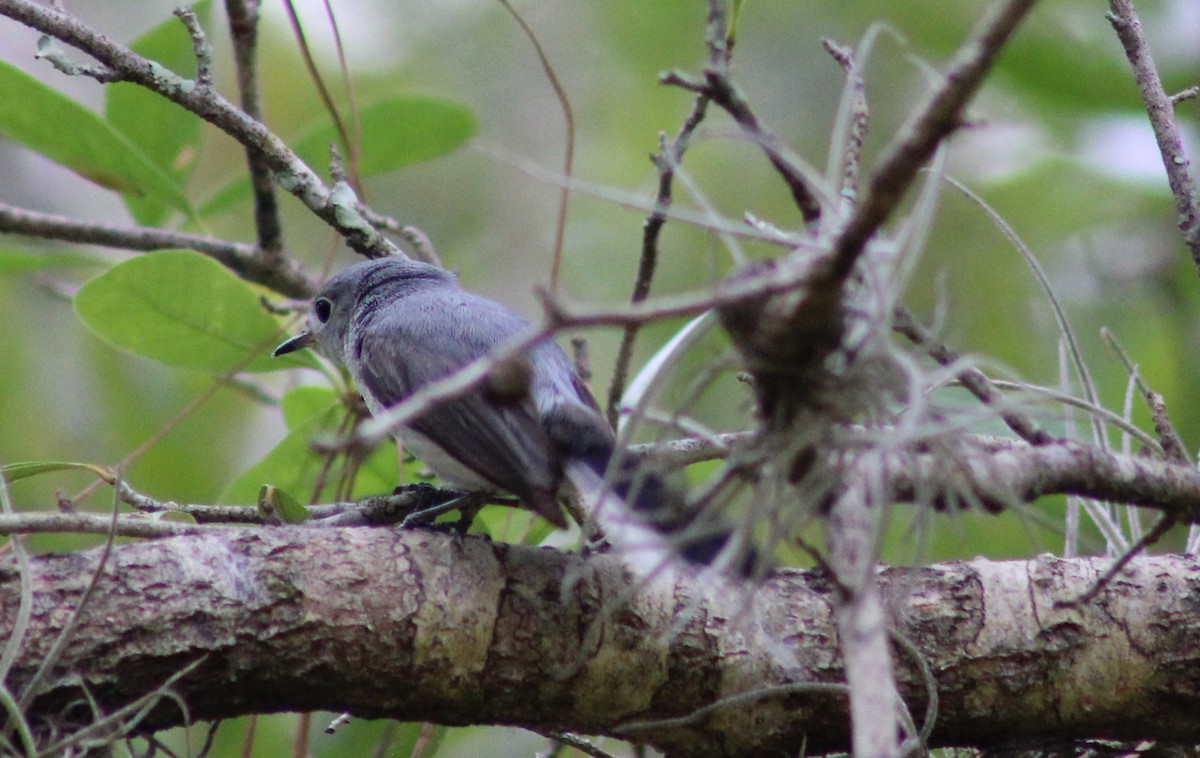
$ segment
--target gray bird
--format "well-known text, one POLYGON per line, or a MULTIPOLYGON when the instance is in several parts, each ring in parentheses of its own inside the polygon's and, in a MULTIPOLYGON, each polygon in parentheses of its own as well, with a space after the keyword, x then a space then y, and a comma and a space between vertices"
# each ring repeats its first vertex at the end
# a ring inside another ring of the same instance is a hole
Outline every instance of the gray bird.
MULTIPOLYGON (((469 493, 509 493, 558 527, 567 526, 557 497, 565 478, 586 498, 608 536, 625 545, 635 543, 656 553, 668 548, 694 562, 708 563, 728 540, 728 534, 708 534, 679 549, 665 547, 668 534, 684 530, 689 521, 683 499, 656 476, 637 472, 633 461, 617 461, 614 435, 567 355, 552 340, 543 340, 516 362, 500 366, 486 381, 462 395, 437 404, 399 430, 398 439, 451 487, 469 493)), ((426 385, 446 377, 530 328, 529 322, 501 304, 463 290, 454 275, 433 265, 394 257, 357 263, 329 280, 314 299, 306 330, 277 347, 275 356, 315 345, 323 354, 347 368, 373 415, 378 415, 426 385)))

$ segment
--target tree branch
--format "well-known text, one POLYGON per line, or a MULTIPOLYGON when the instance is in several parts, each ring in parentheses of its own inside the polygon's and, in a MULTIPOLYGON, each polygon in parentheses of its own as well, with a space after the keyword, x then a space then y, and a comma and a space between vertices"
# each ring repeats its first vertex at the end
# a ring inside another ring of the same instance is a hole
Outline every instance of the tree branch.
POLYGON ((869 178, 862 198, 839 236, 836 256, 832 267, 833 281, 841 281, 849 274, 868 241, 891 213, 940 142, 959 127, 964 109, 981 84, 1000 50, 1037 0, 1006 0, 996 4, 980 23, 975 33, 961 47, 949 66, 942 85, 933 89, 889 146, 869 178))
MULTIPOLYGON (((62 729, 86 723, 79 710, 63 710, 85 684, 100 707, 109 712, 155 689, 176 671, 200 661, 173 686, 196 720, 287 710, 321 710, 450 724, 505 723, 541 730, 613 735, 644 741, 674 755, 734 755, 847 749, 846 705, 834 685, 844 679, 828 597, 833 588, 820 572, 789 572, 770 577, 752 596, 692 576, 660 577, 633 594, 617 559, 503 545, 431 532, 352 529, 321 531, 284 526, 118 546, 81 619, 79 628, 28 714, 40 736, 51 719, 62 729), (723 705, 690 719, 688 715, 719 700, 723 705)), ((1193 640, 1200 621, 1189 598, 1200 577, 1200 563, 1186 556, 1136 558, 1091 607, 1060 607, 1086 590, 1107 564, 1099 559, 959 563, 877 573, 889 623, 920 650, 937 682, 941 705, 934 745, 998 745, 1018 734, 1030 739, 1108 738, 1200 741, 1192 699, 1180 696, 1200 670, 1193 640)), ((35 558, 32 578, 36 603, 25 645, 7 684, 19 689, 28 678, 96 567, 100 552, 35 558)), ((18 574, 8 558, 0 575, 0 632, 10 632, 20 595, 18 574)), ((922 678, 902 654, 899 658, 901 693, 914 713, 924 707, 922 678)), ((177 704, 165 698, 148 714, 142 728, 157 729, 182 722, 177 704)))
POLYGON ((211 87, 204 87, 183 79, 111 40, 69 15, 27 0, 0 0, 0 14, 73 46, 95 58, 113 72, 115 79, 135 83, 159 94, 211 123, 249 149, 261 154, 281 187, 295 196, 316 215, 338 231, 351 247, 370 258, 402 253, 358 212, 358 202, 351 192, 335 193, 271 131, 233 105, 211 87))
POLYGON ((758 146, 787 185, 793 200, 807 225, 815 228, 822 212, 817 183, 808 176, 806 170, 788 154, 782 141, 771 131, 761 123, 730 75, 732 44, 726 10, 727 0, 710 0, 705 33, 709 56, 702 83, 694 81, 677 72, 670 72, 661 77, 661 81, 696 93, 701 98, 710 100, 728 113, 752 142, 758 146))
POLYGON ((1126 53, 1155 135, 1166 172, 1169 186, 1175 198, 1178 214, 1178 225, 1196 266, 1200 269, 1200 201, 1197 197, 1196 186, 1175 114, 1174 101, 1164 90, 1132 0, 1110 0, 1110 11, 1108 17, 1126 53))
POLYGON ((827 548, 827 564, 838 588, 833 597, 833 610, 849 693, 852 755, 866 757, 896 756, 899 752, 899 698, 894 668, 890 653, 886 614, 875 573, 879 542, 881 503, 872 502, 872 488, 867 477, 861 477, 836 498, 824 523, 827 548))
POLYGON ((936 506, 975 504, 996 512, 1052 494, 1073 494, 1111 502, 1157 509, 1187 524, 1200 524, 1200 472, 1190 465, 1182 465, 1147 457, 1112 453, 1090 445, 1069 441, 1033 447, 1017 445, 985 455, 973 448, 967 438, 959 438, 954 455, 894 456, 885 462, 885 480, 896 500, 927 502, 932 495, 936 506))
POLYGON ((262 255, 262 251, 253 245, 222 240, 205 235, 180 232, 150 227, 118 227, 105 224, 85 222, 71 218, 22 209, 0 204, 0 231, 9 233, 131 250, 149 251, 168 249, 190 249, 210 256, 247 280, 259 283, 289 297, 308 298, 316 291, 316 285, 291 258, 272 263, 262 255))
MULTIPOLYGON (((694 101, 692 108, 676 136, 669 143, 664 134, 660 134, 660 151, 651 157, 659 176, 654 208, 643 224, 642 244, 637 273, 630 302, 635 304, 643 301, 648 297, 657 266, 661 231, 665 225, 673 200, 673 186, 676 169, 688 147, 693 133, 704 119, 709 99, 706 94, 698 94, 694 101)), ((612 427, 616 428, 627 379, 640 324, 630 323, 625 326, 615 360, 606 404, 608 421, 612 427)))
MULTIPOLYGON (((225 5, 229 23, 242 110, 251 118, 263 122, 263 116, 257 72, 256 55, 260 0, 226 0, 225 5)), ((282 230, 274 183, 270 168, 261 152, 247 147, 246 155, 254 196, 255 210, 254 214, 259 246, 265 258, 272 261, 278 260, 283 249, 282 230)))

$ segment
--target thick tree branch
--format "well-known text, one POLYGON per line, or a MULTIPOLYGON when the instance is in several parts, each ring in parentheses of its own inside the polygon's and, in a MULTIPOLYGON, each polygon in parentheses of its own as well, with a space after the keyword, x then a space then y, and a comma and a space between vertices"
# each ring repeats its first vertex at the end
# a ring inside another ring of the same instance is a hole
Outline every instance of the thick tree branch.
POLYGON ((959 492, 957 504, 977 504, 996 512, 1049 494, 1073 494, 1111 502, 1157 509, 1183 523, 1200 524, 1200 472, 1193 467, 1142 456, 1115 454, 1084 443, 1067 442, 1031 447, 1018 445, 985 454, 962 438, 954 455, 895 456, 885 463, 885 479, 896 499, 925 501, 932 493, 938 505, 956 504, 939 499, 959 492))
MULTIPOLYGON (((118 546, 71 641, 29 713, 36 729, 81 714, 63 711, 85 682, 102 707, 111 710, 157 687, 175 672, 199 660, 198 667, 174 684, 196 720, 284 710, 322 710, 451 724, 508 723, 539 730, 618 735, 648 742, 675 755, 734 755, 847 749, 846 701, 828 686, 843 679, 828 596, 834 589, 821 573, 791 572, 771 577, 749 598, 735 588, 692 577, 659 578, 633 594, 616 558, 515 547, 429 532, 351 529, 323 532, 283 526, 118 546), (692 719, 688 713, 740 694, 692 719)), ((1089 607, 1062 606, 1088 589, 1107 563, 1097 559, 959 563, 878 573, 886 620, 921 651, 937 682, 941 705, 933 741, 937 745, 1000 745, 1018 734, 1027 739, 1094 737, 1200 741, 1194 699, 1182 695, 1200 671, 1194 642, 1200 625, 1191 597, 1200 569, 1193 557, 1138 557, 1089 607)), ((40 557, 33 564, 34 613, 8 687, 19 692, 97 566, 99 551, 40 557)), ((0 630, 10 635, 20 593, 17 573, 8 558, 0 574, 0 630)), ((923 710, 923 685, 906 653, 899 660, 901 692, 913 713, 923 710)), ((179 707, 165 700, 147 717, 146 729, 180 723, 179 707)))

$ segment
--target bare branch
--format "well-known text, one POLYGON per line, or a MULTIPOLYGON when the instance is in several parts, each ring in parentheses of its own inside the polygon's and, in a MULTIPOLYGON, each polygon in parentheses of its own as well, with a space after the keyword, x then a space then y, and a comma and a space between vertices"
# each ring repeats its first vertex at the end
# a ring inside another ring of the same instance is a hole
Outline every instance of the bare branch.
POLYGON ((0 231, 9 233, 131 250, 149 251, 169 249, 189 249, 210 256, 247 280, 259 283, 291 298, 308 298, 316 291, 316 285, 294 261, 271 263, 264 259, 260 250, 253 245, 222 240, 205 235, 148 227, 118 227, 105 224, 78 221, 72 218, 22 209, 0 204, 0 231))
MULTIPOLYGON (((930 493, 964 493, 988 510, 1001 510, 1051 494, 1071 494, 1158 510, 1187 524, 1200 524, 1200 471, 1190 466, 1142 456, 1111 453, 1092 446, 1070 441, 1035 446, 1017 446, 997 450, 986 456, 975 454, 968 440, 964 439, 958 455, 951 460, 941 456, 898 456, 887 461, 885 480, 897 500, 927 502, 930 493)), ((934 502, 940 506, 952 503, 934 502)))
POLYGON ((844 89, 842 107, 839 111, 839 124, 844 123, 844 128, 835 132, 830 152, 830 164, 827 170, 832 174, 836 161, 841 169, 839 195, 843 212, 848 213, 858 197, 863 147, 866 140, 870 118, 865 92, 865 82, 862 69, 857 63, 853 50, 842 46, 829 39, 823 39, 822 43, 826 50, 845 71, 847 79, 844 89))
MULTIPOLYGON (((704 119, 709 101, 708 95, 702 93, 697 96, 688 115, 676 136, 669 142, 660 134, 660 151, 651 158, 659 174, 658 189, 653 210, 644 223, 641 252, 631 302, 640 303, 648 297, 657 266, 658 256, 658 242, 672 203, 675 170, 687 149, 694 131, 704 119)), ((620 402, 625 390, 626 382, 640 325, 633 323, 625 325, 614 365, 607 403, 607 416, 610 426, 617 427, 620 402)))
MULTIPOLYGON (((225 6, 230 28, 241 106, 246 115, 260 122, 264 121, 259 88, 256 56, 260 1, 256 0, 226 0, 225 6)), ((254 213, 259 247, 267 261, 277 260, 283 248, 282 230, 274 182, 270 168, 261 152, 246 147, 246 155, 254 196, 255 209, 254 213)))
POLYGON ((1195 181, 1175 114, 1173 100, 1164 90, 1132 0, 1110 0, 1110 11, 1107 15, 1126 53, 1156 138, 1178 213, 1178 225, 1196 266, 1200 269, 1200 200, 1197 196, 1195 181))
POLYGON ((1000 50, 1037 0, 1005 0, 995 4, 973 34, 961 47, 949 66, 942 85, 933 89, 886 150, 869 178, 860 202, 839 237, 836 257, 832 265, 831 278, 839 282, 849 275, 867 242, 892 212, 940 142, 961 125, 963 110, 981 84, 1000 50))
MULTIPOLYGON (((960 362, 961 358, 927 331, 906 308, 898 307, 893 314, 893 328, 910 339, 914 344, 927 351, 930 356, 941 365, 949 366, 960 362)), ((1028 415, 1012 409, 1001 411, 1000 417, 1012 431, 1031 444, 1040 445, 1053 442, 1055 438, 1035 423, 1028 415)), ((973 367, 966 367, 957 374, 958 380, 985 405, 993 408, 1003 397, 983 372, 973 367)))
POLYGON ((872 484, 873 478, 868 475, 855 480, 836 498, 824 523, 828 564, 839 590, 833 597, 834 617, 837 625, 839 649, 845 663, 846 679, 849 690, 852 754, 856 756, 896 756, 899 751, 900 698, 890 653, 886 619, 879 587, 875 580, 883 502, 878 502, 872 484))
POLYGON ((696 82, 676 72, 663 76, 660 81, 687 89, 706 97, 726 111, 738 124, 754 144, 758 145, 787 185, 807 226, 814 227, 822 212, 819 194, 804 168, 793 161, 778 137, 761 123, 730 76, 730 56, 732 52, 725 7, 727 0, 710 0, 706 29, 706 41, 709 48, 709 60, 704 73, 704 83, 696 82))
POLYGON ((113 70, 120 79, 138 84, 159 94, 211 123, 246 147, 262 154, 280 186, 295 196, 316 215, 338 231, 352 248, 371 258, 402 253, 358 213, 354 204, 336 201, 330 188, 273 133, 258 121, 248 116, 210 88, 198 87, 107 38, 71 16, 28 0, 0 0, 0 15, 6 16, 82 50, 113 70))
POLYGON ((180 7, 173 12, 181 21, 187 30, 192 41, 193 51, 197 66, 196 87, 203 89, 212 88, 212 59, 213 49, 209 43, 196 15, 190 8, 180 7))
POLYGON ((398 429, 418 416, 426 412, 434 405, 459 396, 469 391, 485 380, 495 367, 520 355, 539 342, 549 337, 553 330, 545 328, 538 329, 530 328, 446 377, 423 386, 395 405, 361 425, 357 433, 344 443, 335 445, 330 449, 371 449, 384 441, 398 429))
POLYGON ((205 530, 233 528, 128 517, 118 519, 114 529, 111 518, 88 513, 57 513, 33 512, 0 516, 0 534, 62 533, 108 535, 111 529, 116 536, 138 538, 157 538, 199 534, 205 530))

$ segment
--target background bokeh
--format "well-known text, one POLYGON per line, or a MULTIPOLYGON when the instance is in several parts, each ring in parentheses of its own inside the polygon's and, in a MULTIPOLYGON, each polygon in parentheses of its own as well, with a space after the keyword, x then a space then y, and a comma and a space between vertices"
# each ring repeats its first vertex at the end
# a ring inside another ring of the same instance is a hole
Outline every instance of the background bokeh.
MULTIPOLYGON (((1125 404, 1127 374, 1099 340, 1100 327, 1111 328, 1167 404, 1190 449, 1200 444, 1200 406, 1194 397, 1200 366, 1200 286, 1177 229, 1173 201, 1124 56, 1098 2, 1062 0, 1041 5, 1013 39, 952 145, 948 171, 991 203, 1036 254, 1068 311, 1105 404, 1119 412, 1125 404)), ((486 0, 422 3, 378 0, 335 4, 359 103, 402 90, 430 93, 467 103, 477 115, 478 133, 466 149, 367 181, 365 196, 375 209, 423 229, 465 284, 537 318, 535 287, 547 283, 556 210, 564 140, 564 119, 527 39, 499 4, 486 0)), ((577 131, 575 179, 588 188, 571 196, 561 294, 580 303, 621 303, 631 291, 645 213, 625 206, 650 200, 657 178, 648 157, 662 132, 674 134, 691 105, 691 95, 656 83, 664 69, 698 72, 704 60, 702 4, 677 0, 520 3, 572 100, 577 131)), ((69 297, 99 266, 0 275, 0 461, 79 460, 112 465, 129 454, 214 383, 214 377, 171 369, 115 350, 81 326, 69 297)), ((983 4, 933 0, 911 3, 755 0, 746 3, 735 55, 735 77, 759 115, 802 158, 823 172, 844 76, 820 45, 823 37, 855 46, 873 26, 879 34, 865 72, 873 123, 865 154, 868 166, 976 20, 983 4)), ((1060 339, 1047 301, 1012 245, 977 205, 946 187, 927 248, 906 301, 935 322, 950 343, 1000 372, 1046 386, 1060 384, 1060 339)), ((280 413, 238 386, 221 388, 128 466, 126 475, 141 491, 165 499, 208 503, 284 436, 280 413)), ((735 221, 746 211, 786 229, 801 223, 784 187, 755 147, 740 139, 729 118, 713 113, 684 162, 687 179, 703 196, 679 187, 681 207, 707 206, 735 221)), ((896 561, 1018 556, 1061 548, 1059 502, 1049 502, 1035 518, 896 514, 885 556, 896 561)), ((126 223, 129 217, 118 197, 10 142, 0 139, 0 202, 97 221, 126 223)), ((286 139, 323 119, 320 104, 279 6, 268 3, 261 47, 267 123, 286 139)), ((1200 81, 1200 6, 1191 0, 1164 0, 1139 8, 1169 93, 1200 81)), ((664 233, 656 296, 703 289, 731 270, 732 258, 720 240, 705 229, 673 222, 664 233)), ((284 195, 285 245, 316 272, 354 260, 325 226, 284 195)), ((122 3, 92 0, 67 7, 118 40, 130 42, 169 16, 174 2, 122 3)), ((89 79, 67 79, 33 57, 37 35, 0 18, 0 57, 96 108, 102 89, 89 79)), ((208 127, 189 194, 201 200, 242 170, 240 147, 208 127)), ((746 428, 746 391, 732 379, 719 381, 697 404, 694 414, 721 432, 746 428)), ((19 509, 48 509, 89 483, 81 474, 66 474, 16 482, 12 494, 19 509)), ((300 7, 326 77, 345 103, 323 10, 311 1, 300 7)), ((615 331, 588 332, 597 396, 604 396, 617 340, 615 331)), ((209 232, 232 239, 253 240, 250 211, 245 203, 205 220, 209 232)), ((317 750, 322 754, 358 755, 383 725, 355 725, 317 750)), ((211 26, 219 88, 234 98, 223 14, 211 26)), ((687 377, 726 354, 721 340, 711 340, 684 364, 687 377)), ((0 236, 0 250, 62 252, 62 244, 0 236)), ((1200 106, 1192 100, 1178 107, 1194 157, 1200 106)), ((648 328, 638 350, 643 361, 680 323, 648 328)), ((295 381, 317 381, 312 377, 274 375, 253 380, 275 396, 295 381)), ((38 550, 68 550, 86 539, 37 538, 38 550)), ((746 244, 749 257, 776 255, 778 249, 746 244)), ((85 507, 107 509, 109 495, 97 495, 85 507)), ((688 396, 683 380, 662 401, 688 396)), ((262 739, 291 727, 270 722, 262 739)), ((120 260, 126 254, 96 250, 103 260, 120 260)), ((473 755, 468 744, 446 754, 473 755)))

